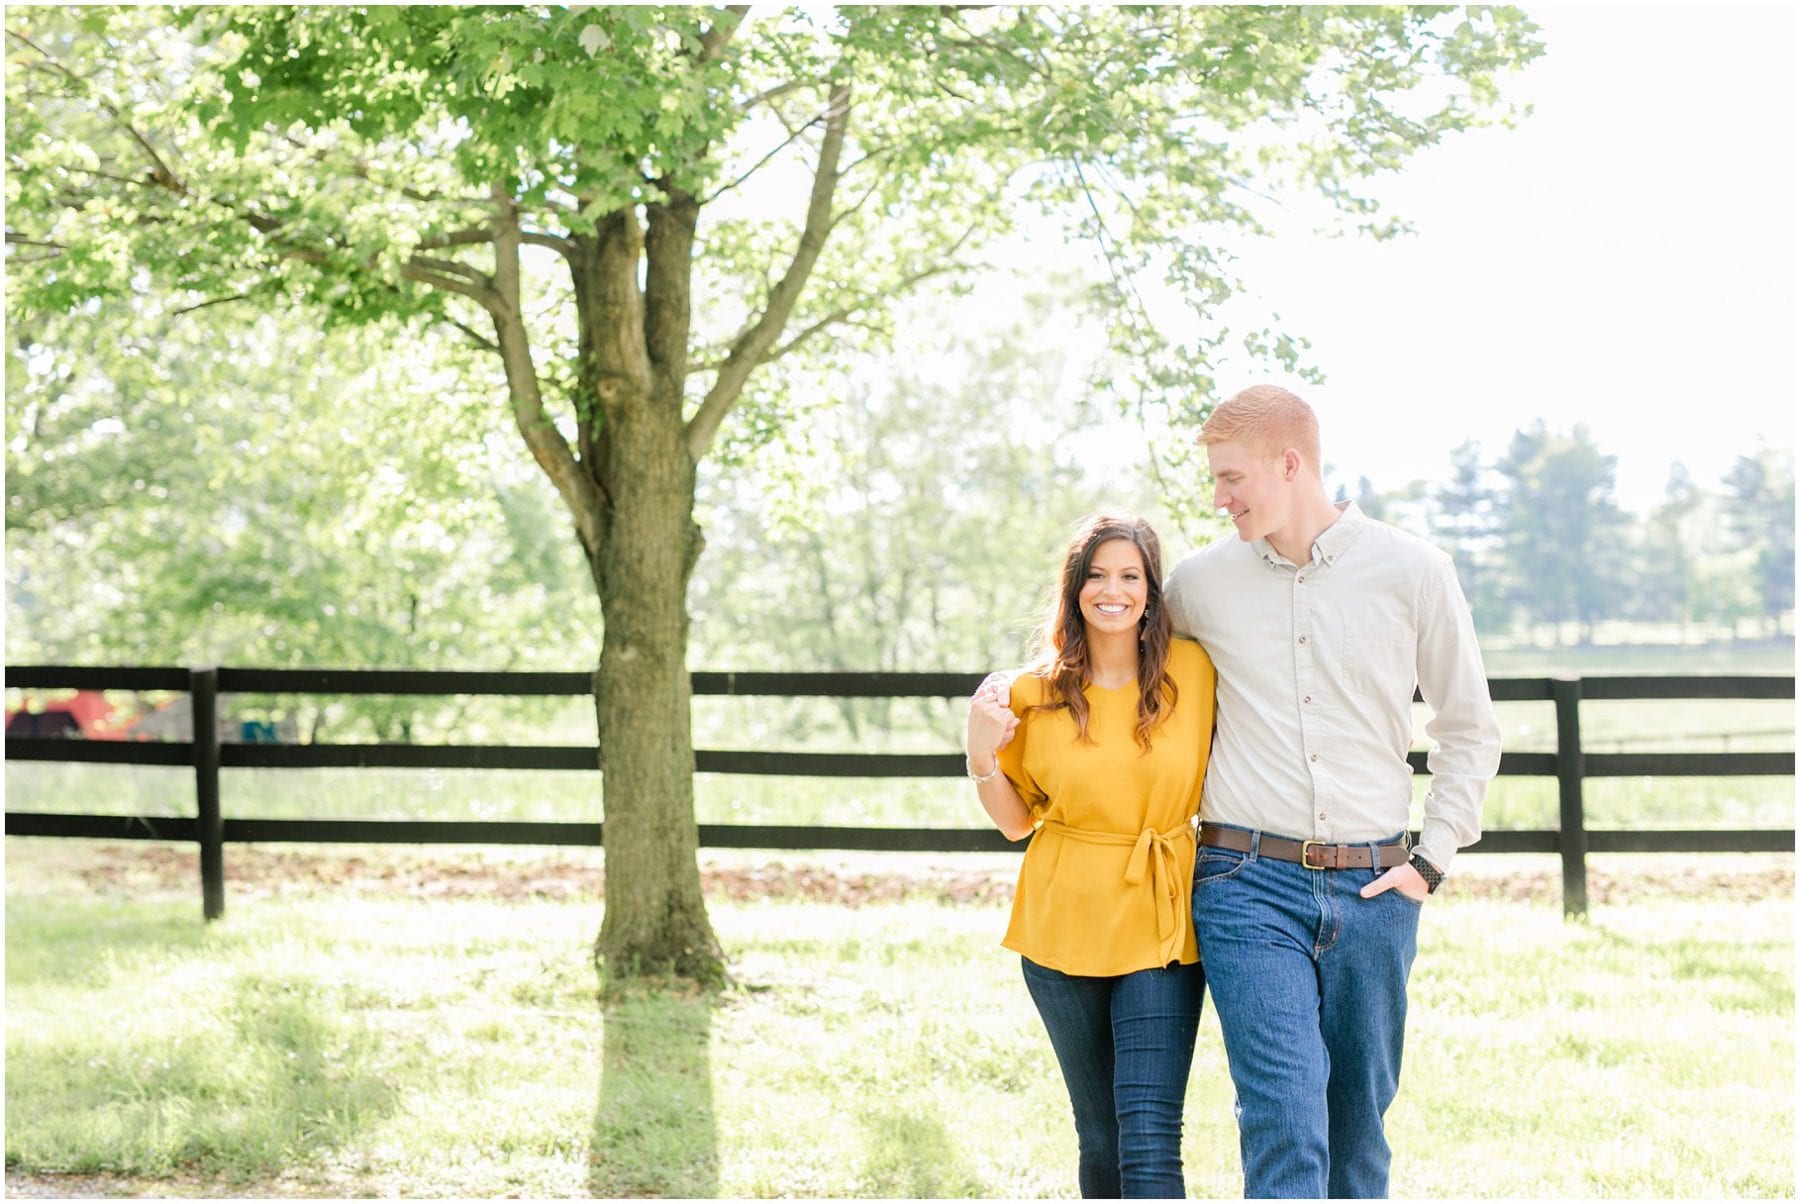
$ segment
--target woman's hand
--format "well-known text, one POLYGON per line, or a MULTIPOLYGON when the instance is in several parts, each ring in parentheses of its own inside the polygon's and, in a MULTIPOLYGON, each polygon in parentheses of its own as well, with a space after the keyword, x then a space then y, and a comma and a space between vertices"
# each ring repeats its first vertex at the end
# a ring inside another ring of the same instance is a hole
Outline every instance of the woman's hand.
POLYGON ((1005 701, 1010 681, 1010 675, 996 674, 984 680, 971 699, 966 744, 971 775, 989 780, 977 783, 977 796, 985 811, 1008 840, 1016 841, 1029 837, 1035 829, 1035 818, 1012 782, 998 772, 998 752, 1012 740, 1019 722, 1005 701))
POLYGON ((998 751, 1010 742, 1018 726, 1018 718, 999 698, 1000 685, 991 679, 983 682, 971 699, 966 740, 966 751, 972 770, 984 774, 993 768, 998 751))

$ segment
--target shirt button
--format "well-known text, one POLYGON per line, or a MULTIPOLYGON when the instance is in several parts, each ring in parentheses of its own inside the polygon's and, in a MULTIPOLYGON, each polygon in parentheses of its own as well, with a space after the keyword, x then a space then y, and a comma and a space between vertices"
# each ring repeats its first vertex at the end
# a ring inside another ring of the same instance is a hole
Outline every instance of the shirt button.
POLYGON ((1298 643, 1302 645, 1307 644, 1307 638, 1304 634, 1298 638, 1298 643))
POLYGON ((1327 819, 1327 813, 1321 811, 1318 815, 1319 820, 1323 821, 1327 819))
POLYGON ((1317 762, 1319 758, 1317 754, 1311 754, 1309 760, 1313 762, 1317 762))
POLYGON ((1310 703, 1311 699, 1310 695, 1303 697, 1303 703, 1310 703))
POLYGON ((1303 583, 1307 579, 1302 575, 1296 577, 1296 583, 1303 583))

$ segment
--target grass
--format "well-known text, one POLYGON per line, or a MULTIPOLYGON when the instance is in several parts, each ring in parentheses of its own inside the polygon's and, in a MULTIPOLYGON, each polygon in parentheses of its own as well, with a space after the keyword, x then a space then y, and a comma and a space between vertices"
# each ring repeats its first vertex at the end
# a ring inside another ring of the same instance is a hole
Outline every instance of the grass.
MULTIPOLYGON (((111 1172, 149 1181, 154 1195, 217 1184, 272 1194, 441 1196, 1073 1196, 1073 1135, 1056 1065, 1011 956, 998 947, 1005 907, 909 900, 852 907, 774 900, 713 903, 714 923, 733 956, 739 987, 715 997, 652 983, 598 1006, 587 956, 602 903, 286 895, 235 905, 221 923, 200 926, 193 889, 132 899, 97 892, 54 864, 74 843, 8 840, 6 1155, 10 1172, 111 1172)), ((1793 902, 1784 893, 1760 900, 1663 895, 1565 924, 1554 904, 1449 896, 1427 908, 1413 984, 1407 1072, 1389 1123, 1398 1196, 1788 1196, 1793 1194, 1793 902)), ((1191 1081, 1184 1155, 1191 1194, 1228 1197, 1239 1192, 1229 1080, 1209 1008, 1191 1081)))
POLYGON ((1482 657, 1490 677, 1524 677, 1566 673, 1594 675, 1641 674, 1701 674, 1794 673, 1795 645, 1792 635, 1774 639, 1716 639, 1680 645, 1677 630, 1608 625, 1596 637, 1607 642, 1584 646, 1547 646, 1519 640, 1485 640, 1482 657))

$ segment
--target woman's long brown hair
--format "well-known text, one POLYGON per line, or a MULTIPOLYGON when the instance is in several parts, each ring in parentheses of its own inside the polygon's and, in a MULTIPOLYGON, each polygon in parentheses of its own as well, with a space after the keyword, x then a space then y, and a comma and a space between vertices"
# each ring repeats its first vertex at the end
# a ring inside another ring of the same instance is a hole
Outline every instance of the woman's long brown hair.
POLYGON ((1050 699, 1029 710, 1069 709, 1081 740, 1091 742, 1087 729, 1089 710, 1083 691, 1091 672, 1090 655, 1079 599, 1098 546, 1119 538, 1134 543, 1142 557, 1148 590, 1145 608, 1139 624, 1137 742, 1148 752, 1151 732, 1174 708, 1179 690, 1166 672, 1172 626, 1163 597, 1160 542, 1149 524, 1142 519, 1097 513, 1080 520, 1066 550, 1059 586, 1038 636, 1028 671, 1048 681, 1050 699))

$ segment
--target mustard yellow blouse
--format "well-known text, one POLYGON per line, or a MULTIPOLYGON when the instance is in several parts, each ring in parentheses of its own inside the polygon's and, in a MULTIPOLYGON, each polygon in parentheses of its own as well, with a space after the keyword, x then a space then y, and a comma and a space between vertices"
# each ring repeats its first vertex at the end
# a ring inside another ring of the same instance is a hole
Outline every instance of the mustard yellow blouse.
POLYGON ((1136 742, 1138 683, 1112 689, 1087 687, 1090 743, 1081 742, 1068 710, 1027 712, 1029 706, 1047 700, 1047 681, 1023 674, 1011 686, 1011 709, 1022 719, 1011 742, 999 753, 1001 767, 1039 824, 1022 861, 1011 919, 1002 945, 1044 966, 1078 976, 1110 976, 1198 960, 1190 906, 1195 853, 1194 827, 1213 732, 1216 676, 1212 661, 1197 642, 1179 638, 1172 642, 1167 668, 1179 691, 1175 709, 1151 733, 1148 753, 1136 742))

